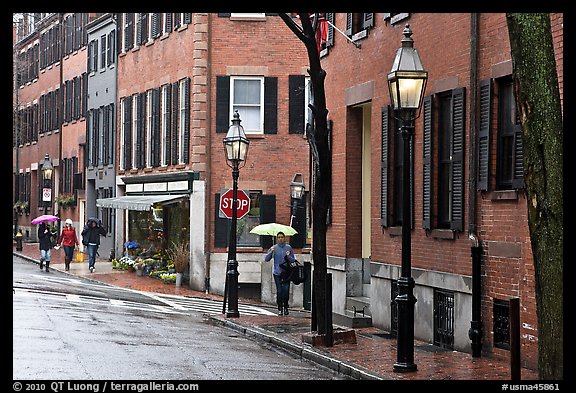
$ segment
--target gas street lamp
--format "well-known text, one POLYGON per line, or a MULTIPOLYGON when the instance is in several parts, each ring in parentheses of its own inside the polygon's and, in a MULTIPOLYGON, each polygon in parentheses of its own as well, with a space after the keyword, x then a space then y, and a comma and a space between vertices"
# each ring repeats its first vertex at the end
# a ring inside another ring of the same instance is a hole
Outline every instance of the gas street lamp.
POLYGON ((51 201, 52 181, 53 166, 49 157, 49 153, 46 153, 41 169, 42 173, 43 183, 43 196, 44 214, 47 214, 48 206, 51 201))
POLYGON ((241 120, 238 111, 235 111, 233 121, 223 142, 225 149, 227 165, 232 168, 233 184, 233 192, 232 213, 228 251, 228 257, 226 277, 227 292, 225 288, 225 297, 228 296, 228 309, 226 313, 226 317, 239 317, 238 304, 238 273, 237 269, 238 265, 236 254, 237 244, 237 208, 238 204, 237 193, 238 187, 239 169, 245 165, 246 161, 249 144, 249 140, 247 139, 243 128, 240 124, 241 120))
POLYGON ((293 226, 293 221, 296 215, 296 210, 298 206, 299 201, 302 200, 304 194, 305 186, 304 182, 303 175, 299 173, 296 173, 290 185, 291 199, 292 203, 291 208, 291 215, 290 226, 293 226))
POLYGON ((388 85, 395 118, 401 121, 400 129, 403 140, 403 174, 402 201, 403 205, 402 214, 402 249, 401 276, 398 280, 398 295, 395 300, 398 309, 397 360, 394 366, 394 371, 401 372, 417 371, 417 367, 414 361, 414 307, 416 300, 413 294, 414 280, 411 275, 410 181, 410 157, 412 137, 414 133, 414 121, 419 115, 428 76, 422 65, 419 55, 413 45, 412 32, 408 23, 403 32, 402 46, 398 50, 391 70, 388 76, 388 85))

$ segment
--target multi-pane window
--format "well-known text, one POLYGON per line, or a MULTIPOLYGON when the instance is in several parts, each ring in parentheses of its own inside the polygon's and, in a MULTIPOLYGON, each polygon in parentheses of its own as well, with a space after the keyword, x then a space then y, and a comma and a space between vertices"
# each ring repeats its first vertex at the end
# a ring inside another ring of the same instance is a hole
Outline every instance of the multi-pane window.
POLYGON ((512 77, 508 76, 498 79, 481 81, 479 85, 480 95, 479 111, 478 164, 477 182, 479 191, 497 190, 508 190, 524 188, 524 175, 522 131, 513 93, 512 77), (493 95, 496 90, 497 105, 493 104, 493 95), (493 157, 494 151, 496 154, 495 161, 493 157), (493 162, 497 163, 494 170, 493 162), (494 108, 497 113, 493 116, 494 108), (496 124, 496 132, 493 125, 496 124))
POLYGON ((351 36, 366 30, 374 26, 374 13, 347 13, 346 26, 346 35, 351 36))
POLYGON ((463 87, 432 96, 425 97, 423 107, 423 132, 423 228, 428 229, 450 229, 456 231, 463 231, 464 197, 464 148, 465 126, 465 92, 463 87))
POLYGON ((511 79, 505 79, 499 82, 498 119, 497 160, 497 173, 496 177, 497 183, 497 189, 507 189, 520 188, 523 175, 523 156, 521 136, 521 127, 518 112, 516 108, 513 92, 513 85, 511 79))
POLYGON ((231 77, 230 100, 231 98, 230 113, 229 115, 231 120, 236 109, 240 115, 241 123, 246 133, 263 133, 264 115, 263 104, 264 86, 262 77, 231 77))

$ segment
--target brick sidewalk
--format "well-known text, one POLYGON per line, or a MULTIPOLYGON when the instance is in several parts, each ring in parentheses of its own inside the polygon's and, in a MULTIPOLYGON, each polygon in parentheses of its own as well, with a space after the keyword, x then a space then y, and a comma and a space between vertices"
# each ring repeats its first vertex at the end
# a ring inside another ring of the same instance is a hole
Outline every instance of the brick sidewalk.
MULTIPOLYGON (((397 373, 393 371, 393 366, 396 361, 396 339, 390 338, 382 331, 374 327, 354 329, 357 343, 353 344, 337 344, 331 347, 314 347, 302 341, 303 334, 309 333, 311 324, 310 313, 304 310, 293 310, 289 316, 241 315, 237 318, 227 318, 222 315, 210 316, 213 322, 233 328, 251 338, 258 338, 280 346, 299 355, 321 363, 359 379, 412 380, 510 380, 510 362, 486 357, 474 358, 468 353, 444 350, 428 343, 414 340, 414 360, 419 370, 408 373, 397 373)), ((132 272, 113 270, 109 261, 97 258, 95 273, 89 273, 87 257, 83 263, 72 262, 69 274, 81 276, 120 287, 141 291, 195 297, 206 297, 221 300, 222 296, 209 294, 193 290, 185 285, 178 287, 147 276, 138 276, 132 272)), ((14 254, 23 256, 38 263, 39 252, 37 243, 24 243, 22 252, 14 251, 14 254)), ((51 268, 64 272, 64 253, 62 249, 52 251, 51 268)), ((538 380, 538 371, 522 368, 521 373, 521 380, 538 380)), ((242 302, 257 302, 241 299, 242 302)))

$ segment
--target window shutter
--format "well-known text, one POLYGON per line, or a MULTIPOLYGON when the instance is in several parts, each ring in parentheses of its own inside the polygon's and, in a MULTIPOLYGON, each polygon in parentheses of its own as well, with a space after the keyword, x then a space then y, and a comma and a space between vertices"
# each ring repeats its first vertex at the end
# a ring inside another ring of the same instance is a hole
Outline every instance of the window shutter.
POLYGON ((146 145, 146 122, 147 118, 146 107, 147 96, 146 92, 138 94, 138 129, 138 137, 141 142, 136 145, 140 147, 139 158, 139 164, 138 168, 144 168, 146 164, 146 149, 150 147, 146 145))
POLYGON ((91 72, 92 70, 92 65, 93 47, 92 43, 91 41, 87 47, 88 52, 87 55, 87 72, 91 72))
POLYGON ((104 166, 109 165, 108 158, 108 149, 110 148, 109 131, 108 132, 109 126, 109 106, 103 106, 103 122, 102 133, 103 131, 102 162, 104 166))
POLYGON ((432 111, 433 105, 432 96, 424 97, 423 106, 423 202, 422 200, 423 208, 423 229, 431 229, 432 203, 432 196, 433 154, 433 141, 432 136, 433 128, 433 122, 432 111))
POLYGON ((132 151, 131 153, 132 141, 132 96, 128 96, 124 98, 124 114, 123 118, 124 122, 124 139, 123 143, 124 155, 124 169, 126 170, 130 169, 132 165, 131 161, 132 151))
POLYGON ((479 82, 479 114, 478 149, 478 163, 477 186, 477 191, 487 191, 489 184, 490 156, 491 112, 492 114, 491 107, 491 80, 490 79, 479 82))
POLYGON ((289 134, 303 134, 304 132, 305 90, 305 79, 304 75, 289 75, 289 134))
POLYGON ((381 112, 381 189, 381 199, 380 214, 381 226, 388 227, 388 198, 389 176, 388 162, 389 160, 389 120, 390 106, 383 106, 381 112))
POLYGON ((125 21, 124 48, 127 50, 133 47, 134 41, 133 27, 134 17, 134 13, 126 13, 125 16, 126 20, 125 21))
POLYGON ((513 164, 514 166, 513 171, 512 188, 517 189, 521 189, 525 187, 524 182, 523 148, 522 131, 521 126, 517 120, 514 125, 514 157, 513 164))
POLYGON ((190 24, 192 21, 192 13, 184 13, 184 21, 182 21, 186 24, 190 24))
POLYGON ((364 13, 363 16, 363 29, 368 29, 373 27, 374 25, 374 14, 372 13, 364 13))
POLYGON ((166 165, 169 165, 171 161, 171 146, 172 124, 172 86, 169 82, 166 86, 166 107, 168 110, 167 115, 165 140, 163 141, 165 152, 166 161, 166 165))
POLYGON ((230 76, 217 76, 216 81, 216 133, 226 133, 230 125, 229 113, 230 87, 230 76))
POLYGON ((228 244, 228 219, 219 217, 220 193, 215 193, 215 214, 214 237, 214 247, 226 247, 228 244))
MULTIPOLYGON (((276 220, 276 199, 275 195, 269 195, 261 194, 261 209, 260 222, 261 224, 275 222, 276 220)), ((273 243, 273 239, 272 236, 260 236, 261 245, 263 249, 267 249, 271 247, 273 243)))
POLYGON ((183 143, 184 143, 183 150, 184 157, 183 158, 183 163, 189 163, 190 155, 190 81, 191 81, 189 77, 184 80, 184 101, 185 109, 184 113, 185 119, 184 118, 183 143))
POLYGON ((172 23, 172 13, 167 13, 165 14, 166 20, 166 24, 165 22, 166 28, 165 32, 167 32, 167 33, 172 31, 173 24, 172 23))
POLYGON ((161 35, 160 34, 160 30, 161 14, 159 13, 152 13, 151 16, 151 28, 152 38, 156 38, 161 35))
POLYGON ((334 45, 334 26, 333 28, 334 20, 334 13, 326 13, 326 20, 330 22, 328 25, 328 30, 327 34, 326 47, 330 47, 334 45))
POLYGON ((351 36, 352 34, 353 17, 353 13, 347 13, 346 16, 346 28, 345 33, 347 36, 351 36))
POLYGON ((171 161, 172 165, 178 164, 178 136, 179 130, 178 126, 179 120, 179 85, 177 81, 172 84, 172 128, 170 144, 171 144, 171 161))
POLYGON ((452 96, 452 189, 451 200, 452 206, 451 211, 452 213, 450 226, 452 230, 459 231, 463 231, 464 201, 464 159, 465 125, 465 88, 454 89, 452 96))
POLYGON ((230 17, 231 15, 231 13, 218 13, 217 16, 220 17, 230 17))
POLYGON ((264 134, 277 134, 277 111, 278 79, 275 77, 265 77, 264 80, 264 134))

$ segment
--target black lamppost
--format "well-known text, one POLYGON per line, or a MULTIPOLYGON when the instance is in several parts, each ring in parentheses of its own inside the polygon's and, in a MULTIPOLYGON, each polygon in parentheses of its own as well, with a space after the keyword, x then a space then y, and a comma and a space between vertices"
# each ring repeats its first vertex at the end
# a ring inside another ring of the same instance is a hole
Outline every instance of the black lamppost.
POLYGON ((401 372, 417 371, 417 367, 414 361, 414 307, 416 300, 413 294, 414 280, 411 276, 411 240, 410 177, 410 161, 411 143, 414 132, 414 121, 419 115, 428 76, 422 65, 418 53, 413 46, 412 31, 407 23, 403 32, 402 47, 398 49, 392 68, 388 76, 388 85, 394 111, 394 117, 401 122, 400 130, 403 138, 403 181, 402 196, 403 200, 402 219, 402 257, 401 276, 398 280, 398 295, 395 299, 398 311, 397 361, 394 365, 394 371, 401 372))
POLYGON ((44 214, 47 214, 48 205, 49 205, 51 201, 52 181, 53 166, 49 157, 49 153, 46 153, 41 169, 42 173, 43 181, 43 196, 44 214))
POLYGON ((232 220, 231 224, 229 240, 226 278, 228 290, 228 310, 225 315, 228 317, 239 317, 238 304, 238 264, 236 256, 237 238, 237 192, 238 188, 239 168, 245 166, 249 144, 249 140, 247 139, 243 128, 240 124, 241 120, 238 111, 235 111, 233 120, 226 136, 223 141, 225 149, 227 165, 232 168, 233 186, 232 220))
POLYGON ((303 198, 305 187, 303 175, 299 173, 296 173, 290 185, 291 199, 292 203, 291 208, 291 215, 290 226, 293 226, 293 221, 295 217, 298 206, 299 201, 303 198))

